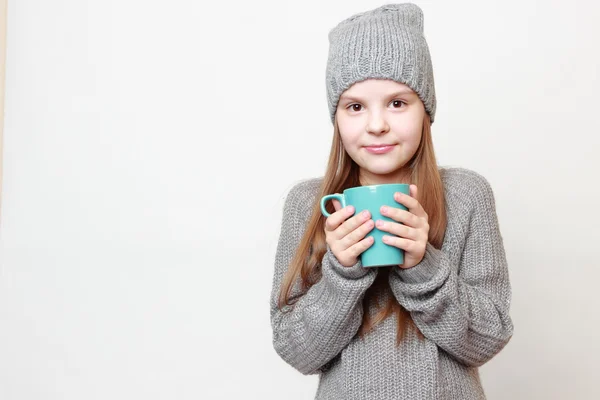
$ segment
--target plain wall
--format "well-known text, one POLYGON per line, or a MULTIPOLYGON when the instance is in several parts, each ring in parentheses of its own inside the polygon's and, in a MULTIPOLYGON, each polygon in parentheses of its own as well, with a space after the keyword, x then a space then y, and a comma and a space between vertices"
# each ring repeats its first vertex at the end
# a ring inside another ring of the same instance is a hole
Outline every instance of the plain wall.
MULTIPOLYGON (((274 260, 284 197, 295 182, 323 174, 333 133, 324 92, 329 30, 346 16, 384 4, 373 1, 256 2, 21 0, 8 2, 8 13, 3 188, 0 240, 0 399, 312 399, 316 390, 317 376, 303 376, 278 357, 272 346, 269 305, 274 260)), ((486 176, 493 188, 510 270, 515 337, 499 355, 480 369, 489 400, 538 399, 598 399, 599 316, 597 294, 600 265, 598 260, 600 123, 598 119, 600 6, 592 1, 513 1, 417 1, 425 13, 425 34, 432 54, 438 105, 432 132, 439 165, 470 168, 486 176)))
POLYGON ((6 0, 0 0, 0 215, 1 213, 2 185, 2 174, 3 161, 2 154, 4 118, 4 104, 5 82, 6 54, 6 37, 7 5, 6 0))

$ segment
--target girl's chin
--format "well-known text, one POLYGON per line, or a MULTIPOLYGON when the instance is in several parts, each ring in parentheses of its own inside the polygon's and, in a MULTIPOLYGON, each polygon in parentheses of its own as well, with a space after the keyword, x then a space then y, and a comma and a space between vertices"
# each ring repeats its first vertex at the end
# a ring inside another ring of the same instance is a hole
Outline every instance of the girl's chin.
POLYGON ((387 175, 392 174, 398 171, 402 168, 402 165, 370 165, 366 167, 361 167, 365 170, 373 174, 382 175, 387 175))

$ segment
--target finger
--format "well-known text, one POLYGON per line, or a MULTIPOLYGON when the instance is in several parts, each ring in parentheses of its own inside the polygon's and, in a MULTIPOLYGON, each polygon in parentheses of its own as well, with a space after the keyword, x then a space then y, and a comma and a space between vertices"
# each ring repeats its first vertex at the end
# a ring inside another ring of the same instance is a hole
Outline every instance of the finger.
POLYGON ((387 206, 386 208, 382 207, 380 211, 381 211, 382 215, 386 216, 392 219, 397 222, 406 224, 407 225, 416 228, 420 226, 421 222, 420 218, 416 216, 416 215, 409 211, 394 207, 387 206))
POLYGON ((394 199, 399 203, 403 205, 412 213, 419 217, 426 218, 427 220, 427 214, 418 200, 418 190, 416 185, 410 185, 409 191, 410 195, 405 194, 401 192, 396 192, 394 195, 394 199))
POLYGON ((408 252, 412 252, 417 244, 417 242, 413 240, 394 236, 384 235, 382 239, 384 243, 404 250, 408 252))
POLYGON ((343 249, 347 249, 351 247, 355 244, 364 239, 367 234, 374 228, 374 220, 368 219, 363 223, 357 227, 357 228, 345 235, 341 241, 343 249))
POLYGON ((371 213, 367 210, 363 210, 347 220, 337 229, 336 234, 339 239, 343 238, 345 237, 367 221, 369 221, 371 217, 371 213))
POLYGON ((331 200, 333 201, 334 207, 336 211, 340 210, 342 208, 341 203, 336 199, 331 200))
POLYGON ((411 184, 409 188, 409 192, 410 196, 417 200, 418 202, 418 193, 417 186, 413 184, 411 184))
POLYGON ((373 237, 368 237, 351 246, 346 250, 345 251, 349 253, 354 258, 358 258, 361 253, 362 253, 371 246, 373 245, 374 241, 373 237))
POLYGON ((429 221, 428 215, 424 208, 423 208, 419 198, 418 189, 416 185, 411 185, 414 186, 414 191, 412 195, 411 196, 415 198, 419 204, 418 209, 419 207, 419 209, 416 214, 418 216, 425 219, 425 221, 429 221))
POLYGON ((407 225, 394 222, 378 220, 376 227, 381 230, 397 236, 414 240, 418 239, 420 235, 418 229, 411 227, 407 225))
MULTIPOLYGON (((419 208, 420 204, 416 198, 412 195, 408 195, 404 193, 400 192, 395 192, 394 195, 394 200, 395 200, 399 203, 405 206, 410 210, 415 210, 419 208)), ((413 191, 412 187, 415 185, 411 185, 411 192, 413 191)))
POLYGON ((339 209, 333 213, 326 219, 325 224, 325 230, 333 232, 348 218, 354 213, 354 207, 350 206, 339 209))

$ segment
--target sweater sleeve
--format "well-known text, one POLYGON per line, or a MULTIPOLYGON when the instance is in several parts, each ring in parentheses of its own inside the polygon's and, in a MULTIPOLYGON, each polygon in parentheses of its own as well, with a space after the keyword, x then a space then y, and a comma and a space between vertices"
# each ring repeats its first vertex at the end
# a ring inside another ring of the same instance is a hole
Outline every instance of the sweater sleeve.
POLYGON ((307 218, 301 216, 311 209, 304 197, 307 197, 300 183, 292 188, 285 201, 279 238, 275 258, 274 273, 270 304, 270 314, 273 336, 273 346, 280 357, 290 365, 305 375, 321 373, 326 365, 350 342, 357 332, 362 322, 362 299, 367 289, 373 282, 377 273, 376 269, 362 267, 360 260, 350 268, 341 265, 328 246, 321 264, 322 278, 307 290, 300 291, 300 277, 292 287, 291 300, 298 300, 290 306, 284 305, 283 311, 278 309, 277 304, 282 279, 301 240, 307 218))
POLYGON ((479 179, 475 190, 466 237, 459 265, 453 265, 447 254, 427 243, 425 256, 420 263, 411 268, 405 269, 394 267, 389 278, 390 287, 401 305, 410 312, 414 322, 425 336, 461 363, 475 367, 483 365, 503 349, 513 335, 513 325, 509 312, 511 293, 506 257, 497 217, 493 192, 487 180, 479 179))

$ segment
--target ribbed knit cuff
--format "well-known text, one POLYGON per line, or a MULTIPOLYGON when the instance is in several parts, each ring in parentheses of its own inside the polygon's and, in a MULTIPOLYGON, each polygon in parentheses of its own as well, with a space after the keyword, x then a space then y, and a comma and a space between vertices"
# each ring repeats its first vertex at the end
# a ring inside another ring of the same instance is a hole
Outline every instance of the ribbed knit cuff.
POLYGON ((352 266, 348 267, 341 264, 337 258, 328 245, 327 246, 327 251, 325 256, 328 260, 330 264, 332 269, 342 276, 349 279, 358 279, 363 277, 367 275, 372 270, 369 268, 363 267, 359 257, 358 261, 352 266))
POLYGON ((435 247, 428 242, 426 246, 426 251, 422 261, 410 268, 394 267, 394 270, 403 282, 412 283, 421 283, 426 282, 432 279, 436 272, 439 272, 440 264, 441 250, 436 249, 435 247))

